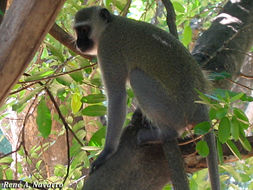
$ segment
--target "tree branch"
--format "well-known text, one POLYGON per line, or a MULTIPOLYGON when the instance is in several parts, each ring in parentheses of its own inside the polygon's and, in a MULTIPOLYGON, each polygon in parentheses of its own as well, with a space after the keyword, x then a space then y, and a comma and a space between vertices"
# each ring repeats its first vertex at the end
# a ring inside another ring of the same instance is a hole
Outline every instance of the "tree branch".
POLYGON ((54 21, 65 1, 66 0, 53 0, 55 1, 47 0, 33 0, 19 1, 17 0, 12 3, 7 13, 5 14, 4 19, 0 27, 0 84, 1 88, 0 95, 0 106, 2 105, 5 99, 8 95, 12 87, 23 73, 26 68, 36 52, 40 44, 51 27, 53 25, 54 21))
POLYGON ((72 36, 66 32, 59 26, 55 23, 50 30, 49 33, 51 35, 57 40, 72 51, 81 56, 87 59, 91 60, 94 58, 91 56, 85 55, 81 53, 81 52, 76 49, 75 42, 76 39, 72 36))
POLYGON ((167 24, 169 28, 171 34, 178 39, 179 39, 177 30, 176 21, 176 16, 175 11, 173 5, 170 0, 162 0, 163 3, 167 11, 167 16, 166 18, 167 24))

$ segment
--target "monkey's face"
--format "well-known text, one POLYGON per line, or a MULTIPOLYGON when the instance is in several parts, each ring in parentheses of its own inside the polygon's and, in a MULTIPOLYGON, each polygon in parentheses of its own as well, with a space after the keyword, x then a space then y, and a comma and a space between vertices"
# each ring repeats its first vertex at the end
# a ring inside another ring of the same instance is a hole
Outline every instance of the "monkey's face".
POLYGON ((75 28, 77 36, 76 45, 76 46, 82 53, 86 53, 86 54, 94 49, 94 41, 91 37, 91 26, 89 25, 83 25, 75 28))
POLYGON ((99 43, 99 41, 100 37, 110 21, 111 21, 111 14, 107 11, 109 10, 99 7, 89 7, 91 8, 86 8, 82 9, 76 13, 75 18, 75 23, 74 28, 76 32, 77 36, 76 45, 77 47, 82 53, 92 55, 97 55, 97 50, 99 43))

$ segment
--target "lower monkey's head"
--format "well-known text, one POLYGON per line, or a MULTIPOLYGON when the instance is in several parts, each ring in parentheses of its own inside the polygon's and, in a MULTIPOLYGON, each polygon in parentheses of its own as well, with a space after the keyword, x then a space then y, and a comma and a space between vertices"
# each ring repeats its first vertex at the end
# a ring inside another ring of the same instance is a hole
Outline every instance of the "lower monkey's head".
POLYGON ((76 32, 77 36, 76 45, 77 47, 82 53, 92 55, 97 55, 97 51, 98 41, 101 35, 107 26, 111 21, 112 20, 112 16, 110 12, 106 9, 101 7, 88 7, 90 8, 86 8, 82 9, 76 13, 75 18, 74 28, 76 32))

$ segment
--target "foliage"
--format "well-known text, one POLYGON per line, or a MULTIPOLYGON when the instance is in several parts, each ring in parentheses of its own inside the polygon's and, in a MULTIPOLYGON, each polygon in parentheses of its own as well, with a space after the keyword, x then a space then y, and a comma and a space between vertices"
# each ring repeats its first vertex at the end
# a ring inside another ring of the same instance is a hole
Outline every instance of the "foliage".
MULTIPOLYGON (((52 110, 53 105, 46 88, 50 91, 58 103, 59 109, 77 138, 83 142, 84 146, 80 145, 76 138, 72 139, 70 150, 71 161, 69 175, 64 187, 70 189, 81 189, 83 181, 83 168, 88 168, 91 162, 103 148, 106 129, 102 121, 94 119, 106 115, 106 99, 99 69, 90 65, 96 63, 96 60, 87 60, 69 50, 48 34, 23 76, 13 88, 12 93, 8 98, 7 103, 0 110, 5 112, 0 119, 9 118, 12 109, 16 114, 22 113, 29 115, 29 109, 34 103, 37 112, 36 119, 40 136, 46 138, 53 134, 57 136, 57 140, 67 132, 64 128, 57 134, 52 128, 53 122, 63 123, 58 114, 53 114, 52 110), (84 128, 86 116, 93 117, 94 121, 86 123, 99 129, 91 135, 90 141, 86 139, 88 133, 84 128), (62 75, 57 75, 65 72, 74 70, 82 67, 86 67, 81 70, 62 75), (85 120, 75 121, 80 117, 85 120)), ((206 104, 210 106, 209 116, 213 126, 207 122, 198 124, 194 129, 194 133, 198 135, 204 135, 213 127, 216 131, 220 162, 222 159, 221 144, 225 144, 229 147, 236 157, 241 158, 240 153, 232 140, 239 141, 247 151, 252 149, 246 137, 245 130, 249 127, 249 122, 243 111, 233 106, 234 102, 242 101, 247 102, 252 101, 252 97, 239 93, 218 89, 211 96, 198 92, 201 99, 200 103, 206 104)), ((54 165, 54 176, 45 176, 42 169, 46 166, 43 160, 43 152, 54 145, 53 141, 32 147, 27 153, 22 145, 17 153, 23 160, 13 160, 10 156, 0 159, 0 179, 14 179, 16 175, 28 182, 38 181, 42 183, 62 183, 67 172, 67 166, 60 164, 54 165), (29 175, 24 174, 24 166, 35 165, 34 170, 29 172, 29 175), (10 168, 11 164, 15 165, 16 171, 10 168)), ((188 49, 194 41, 194 32, 209 28, 211 17, 215 16, 225 1, 211 0, 172 0, 177 15, 176 22, 181 41, 188 49)), ((153 0, 133 0, 129 10, 128 17, 153 23, 167 31, 166 16, 165 11, 159 12, 157 8, 159 5, 153 0)), ((253 187, 251 167, 245 167, 253 163, 253 159, 234 163, 234 167, 227 165, 221 166, 223 186, 230 180, 235 181, 230 187, 236 189, 244 186, 253 187)), ((82 6, 83 0, 68 0, 64 6, 56 21, 66 31, 74 35, 72 28, 73 16, 82 6)), ((206 180, 207 172, 204 170, 192 175, 190 181, 191 189, 207 189, 208 185, 206 180)), ((123 11, 127 1, 111 0, 104 0, 97 3, 119 14, 123 11)), ((196 149, 200 155, 207 156, 209 151, 205 141, 201 140, 197 143, 196 149)), ((128 109, 132 110, 134 96, 132 91, 128 88, 128 109)), ((130 122, 131 114, 130 110, 125 125, 130 122)), ((87 6, 94 5, 95 1, 89 0, 87 6)), ((169 185, 163 189, 172 189, 169 185)))

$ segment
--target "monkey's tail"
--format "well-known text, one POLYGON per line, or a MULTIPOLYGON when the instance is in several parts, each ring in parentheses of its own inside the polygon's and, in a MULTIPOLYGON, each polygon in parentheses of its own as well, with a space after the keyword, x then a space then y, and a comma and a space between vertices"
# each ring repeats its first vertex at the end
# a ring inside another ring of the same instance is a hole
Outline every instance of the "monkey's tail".
POLYGON ((170 175, 173 187, 174 190, 190 190, 189 187, 188 180, 185 172, 184 163, 183 161, 181 152, 176 139, 175 139, 168 141, 164 142, 163 146, 163 150, 167 160, 170 172, 170 175))

